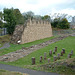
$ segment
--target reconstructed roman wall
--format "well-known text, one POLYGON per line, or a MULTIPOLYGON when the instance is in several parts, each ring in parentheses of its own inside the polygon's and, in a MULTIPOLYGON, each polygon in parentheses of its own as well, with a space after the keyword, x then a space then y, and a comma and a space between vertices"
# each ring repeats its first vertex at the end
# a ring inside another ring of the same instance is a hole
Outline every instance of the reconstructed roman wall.
POLYGON ((21 44, 22 44, 30 42, 41 39, 49 37, 53 36, 52 35, 52 30, 51 25, 48 21, 34 20, 31 21, 30 19, 27 23, 27 25, 24 30, 22 34, 21 40, 21 44))
POLYGON ((15 28, 15 30, 11 38, 11 39, 10 43, 17 44, 18 42, 19 40, 21 45, 22 44, 30 42, 41 39, 49 37, 53 36, 52 35, 52 30, 51 25, 48 21, 36 20, 32 19, 34 20, 30 20, 26 21, 24 25, 17 25, 15 28))

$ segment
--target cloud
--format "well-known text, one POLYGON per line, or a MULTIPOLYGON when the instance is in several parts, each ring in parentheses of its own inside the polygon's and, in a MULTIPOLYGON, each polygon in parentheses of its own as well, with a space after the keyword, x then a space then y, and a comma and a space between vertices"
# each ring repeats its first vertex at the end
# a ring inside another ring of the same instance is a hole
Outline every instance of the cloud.
POLYGON ((30 10, 34 12, 36 14, 43 15, 47 14, 60 12, 61 13, 66 13, 72 15, 74 15, 75 9, 75 0, 69 0, 71 1, 67 0, 5 0, 7 1, 3 0, 0 0, 0 10, 6 7, 7 8, 12 8, 10 7, 21 9, 19 10, 23 13, 24 12, 30 11, 30 10))

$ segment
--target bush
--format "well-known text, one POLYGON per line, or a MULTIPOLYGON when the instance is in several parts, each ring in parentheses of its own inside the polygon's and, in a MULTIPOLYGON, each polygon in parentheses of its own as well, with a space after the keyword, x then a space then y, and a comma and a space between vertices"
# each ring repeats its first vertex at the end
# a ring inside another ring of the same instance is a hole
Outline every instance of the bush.
POLYGON ((70 27, 69 23, 66 18, 62 19, 58 18, 55 18, 52 23, 51 23, 54 28, 67 29, 70 27))

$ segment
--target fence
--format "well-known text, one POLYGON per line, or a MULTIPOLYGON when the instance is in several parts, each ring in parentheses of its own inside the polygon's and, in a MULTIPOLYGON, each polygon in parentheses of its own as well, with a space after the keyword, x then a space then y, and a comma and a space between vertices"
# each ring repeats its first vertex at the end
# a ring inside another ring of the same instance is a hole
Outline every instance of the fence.
POLYGON ((7 33, 7 29, 5 28, 0 28, 0 36, 6 35, 7 33))

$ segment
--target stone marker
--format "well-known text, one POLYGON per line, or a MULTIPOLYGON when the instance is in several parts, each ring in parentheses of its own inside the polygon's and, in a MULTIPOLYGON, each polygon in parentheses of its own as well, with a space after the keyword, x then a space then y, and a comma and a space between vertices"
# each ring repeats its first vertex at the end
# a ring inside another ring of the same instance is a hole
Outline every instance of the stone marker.
POLYGON ((58 59, 60 59, 60 53, 58 53, 57 56, 58 59))
POLYGON ((63 53, 65 53, 65 49, 64 48, 62 49, 63 53))
POLYGON ((63 56, 63 51, 61 51, 61 56, 63 56))
POLYGON ((57 47, 55 47, 55 52, 57 52, 57 47))
POLYGON ((49 55, 52 56, 52 51, 50 49, 49 55))
POLYGON ((48 58, 48 63, 50 63, 50 58, 48 58))
POLYGON ((40 62, 42 62, 42 58, 43 59, 41 55, 40 57, 40 62))
POLYGON ((54 53, 56 52, 54 48, 53 54, 56 54, 54 53))
POLYGON ((54 61, 58 60, 57 59, 56 55, 55 57, 54 55, 54 61))
POLYGON ((35 57, 32 57, 32 65, 36 64, 35 63, 35 57))
POLYGON ((26 49, 24 48, 26 47, 22 47, 22 50, 26 49))
POLYGON ((46 60, 46 52, 44 52, 44 60, 46 60))
POLYGON ((68 58, 71 58, 71 54, 72 53, 68 54, 68 58))
POLYGON ((71 52, 72 56, 73 54, 73 49, 71 52))

